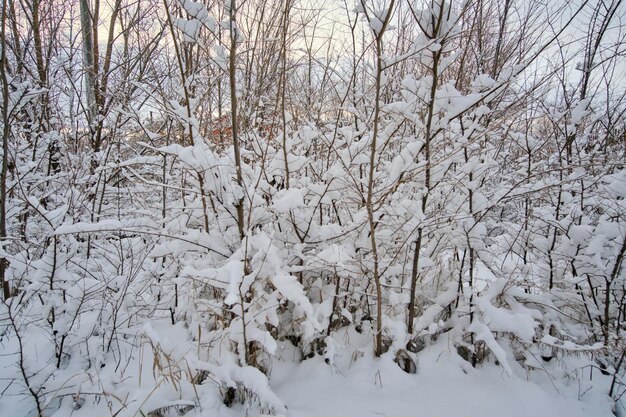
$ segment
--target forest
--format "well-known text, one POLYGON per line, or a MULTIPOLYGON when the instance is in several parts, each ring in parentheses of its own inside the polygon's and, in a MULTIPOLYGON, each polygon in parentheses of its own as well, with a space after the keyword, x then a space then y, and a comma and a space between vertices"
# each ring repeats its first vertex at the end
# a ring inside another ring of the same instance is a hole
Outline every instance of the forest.
POLYGON ((626 269, 626 6, 620 0, 106 0, 1 0, 0 102, 2 137, 0 184, 0 415, 20 417, 327 416, 529 416, 626 416, 626 269))

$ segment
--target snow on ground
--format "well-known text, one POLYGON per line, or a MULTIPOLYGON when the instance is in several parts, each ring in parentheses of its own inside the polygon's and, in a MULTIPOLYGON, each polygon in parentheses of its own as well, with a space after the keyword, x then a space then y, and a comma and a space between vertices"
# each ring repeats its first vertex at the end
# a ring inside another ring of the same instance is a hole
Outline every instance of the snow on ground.
POLYGON ((608 391, 608 378, 595 371, 593 375, 595 386, 585 393, 590 386, 588 369, 582 373, 583 381, 571 380, 569 386, 558 380, 537 377, 537 383, 526 380, 516 375, 509 377, 502 368, 492 363, 475 369, 446 347, 444 341, 419 353, 418 373, 413 375, 403 372, 393 361, 389 354, 375 360, 369 353, 354 362, 349 350, 339 354, 334 367, 328 366, 320 356, 307 360, 296 366, 285 362, 275 365, 271 382, 277 394, 287 405, 290 417, 365 417, 369 416, 400 417, 416 416, 433 417, 604 417, 613 416, 609 399, 604 393, 608 391))
MULTIPOLYGON (((372 356, 371 334, 360 334, 351 329, 334 334, 334 355, 321 355, 299 362, 299 355, 289 342, 281 342, 277 352, 280 358, 271 360, 270 385, 280 401, 286 405, 288 417, 551 417, 612 417, 611 402, 607 395, 610 379, 596 370, 590 375, 589 359, 583 356, 540 364, 545 368, 529 371, 512 359, 513 377, 492 361, 473 368, 457 354, 445 335, 418 354, 418 373, 408 375, 394 363, 392 354, 388 353, 377 359, 372 356)), ((127 405, 117 416, 155 416, 151 411, 168 404, 191 405, 197 397, 202 407, 189 410, 186 417, 256 417, 264 415, 258 410, 241 404, 230 408, 221 403, 216 386, 209 380, 194 389, 189 383, 180 384, 180 393, 170 385, 162 385, 157 391, 151 380, 153 357, 146 349, 142 355, 134 355, 135 360, 143 356, 143 385, 135 380, 137 363, 128 365, 129 371, 124 378, 116 378, 113 367, 101 368, 99 386, 109 392, 128 399, 127 405)), ((2 356, 0 371, 4 376, 0 381, 0 417, 29 416, 32 400, 25 394, 25 388, 18 378, 10 384, 9 369, 14 378, 16 355, 2 356)), ((48 407, 44 415, 55 417, 107 417, 118 411, 118 407, 100 397, 95 403, 90 400, 77 410, 68 397, 53 409, 48 407)), ((180 326, 156 326, 155 333, 173 357, 181 356, 186 348, 185 329, 180 326)), ((181 415, 174 410, 163 415, 168 417, 181 415)), ((31 345, 28 351, 34 355, 38 349, 31 345)))
POLYGON ((555 390, 528 382, 516 377, 509 377, 494 365, 464 375, 459 367, 447 363, 437 362, 426 364, 422 359, 420 373, 416 375, 405 374, 387 356, 377 361, 362 359, 362 363, 334 375, 320 357, 303 362, 299 367, 282 369, 280 377, 275 377, 273 384, 277 394, 287 405, 290 417, 356 417, 375 416, 398 417, 408 416, 441 417, 465 416, 498 417, 597 417, 612 416, 608 401, 600 401, 578 402, 572 392, 558 394, 555 390))

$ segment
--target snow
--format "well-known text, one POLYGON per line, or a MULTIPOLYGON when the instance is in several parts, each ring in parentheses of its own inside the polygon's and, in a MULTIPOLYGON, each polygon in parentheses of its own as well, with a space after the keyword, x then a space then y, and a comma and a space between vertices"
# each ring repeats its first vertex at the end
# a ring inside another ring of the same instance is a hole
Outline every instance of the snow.
POLYGON ((130 219, 121 221, 110 219, 94 223, 84 222, 79 222, 72 224, 64 224, 56 228, 55 233, 56 235, 79 233, 98 232, 109 231, 113 232, 127 229, 142 228, 154 228, 158 224, 151 219, 130 219))
MULTIPOLYGON (((326 416, 330 417, 395 416, 422 415, 432 417, 463 417, 467 416, 506 417, 612 417, 610 401, 605 393, 611 378, 597 372, 590 378, 588 364, 584 357, 572 359, 562 364, 550 363, 539 364, 540 369, 525 368, 508 356, 503 348, 494 348, 489 329, 477 321, 472 330, 481 338, 486 339, 500 360, 507 359, 505 369, 490 361, 474 368, 458 355, 448 336, 444 335, 417 354, 410 354, 417 363, 417 374, 404 373, 393 360, 393 350, 376 359, 369 348, 373 329, 365 326, 360 334, 352 326, 326 337, 324 353, 299 363, 299 355, 288 341, 276 342, 262 330, 249 327, 251 340, 258 340, 277 353, 271 364, 269 381, 260 371, 252 367, 239 367, 229 355, 210 362, 188 357, 194 346, 185 342, 187 331, 183 325, 145 324, 138 333, 150 341, 150 345, 142 344, 142 353, 134 356, 125 368, 126 387, 137 386, 134 390, 125 391, 112 373, 114 367, 104 367, 96 378, 112 394, 125 396, 129 408, 121 409, 121 415, 130 416, 172 406, 192 406, 186 416, 195 417, 210 415, 217 417, 232 417, 240 415, 259 417, 269 410, 273 415, 291 417, 326 416), (209 371, 212 379, 194 388, 183 378, 178 387, 164 383, 168 368, 154 368, 153 347, 163 361, 167 356, 170 366, 209 371), (225 407, 215 393, 213 381, 220 381, 223 387, 235 387, 242 383, 256 396, 259 405, 225 407), (566 376, 578 374, 578 382, 573 382, 566 376), (546 371, 554 376, 546 379, 546 371), (138 360, 145 360, 142 368, 138 360)), ((27 412, 22 401, 7 401, 20 390, 19 381, 14 384, 5 379, 0 381, 0 388, 5 394, 0 399, 0 409, 3 415, 21 417, 27 412)), ((53 417, 65 416, 84 417, 106 413, 106 401, 88 403, 80 409, 71 410, 71 403, 67 402, 49 414, 53 417)), ((5 375, 15 370, 15 343, 5 346, 2 368, 5 375)), ((79 369, 71 381, 86 391, 94 388, 89 376, 79 369)), ((38 349, 37 344, 28 344, 27 355, 35 355, 38 349)), ((65 382, 51 380, 49 386, 59 383, 59 390, 65 382)), ((234 331, 241 322, 236 320, 229 330, 234 331)))
POLYGON ((195 19, 193 20, 187 20, 182 18, 178 18, 174 21, 174 25, 183 33, 184 37, 184 41, 192 43, 197 42, 200 28, 201 26, 201 22, 195 19))
POLYGON ((372 17, 369 22, 369 25, 372 30, 378 35, 382 31, 383 27, 383 22, 381 22, 381 20, 376 17, 372 17))
POLYGON ((487 297, 476 297, 476 305, 483 314, 489 329, 498 332, 510 332, 521 338, 524 342, 531 343, 538 323, 534 320, 532 316, 525 311, 521 312, 514 312, 507 309, 495 307, 487 297))
POLYGON ((508 376, 512 376, 513 372, 505 351, 502 347, 496 340, 491 330, 491 328, 477 320, 476 320, 469 326, 468 331, 474 333, 476 340, 485 342, 487 346, 499 361, 508 376))
MULTIPOLYGON (((609 404, 594 392, 590 392, 583 396, 583 401, 578 401, 578 387, 533 382, 525 376, 513 375, 509 376, 492 363, 476 370, 465 363, 443 341, 419 353, 418 374, 411 375, 404 372, 394 363, 392 355, 387 354, 378 359, 357 349, 340 348, 341 342, 333 346, 334 360, 333 367, 325 364, 324 358, 319 356, 295 366, 287 361, 274 364, 271 382, 275 390, 287 407, 289 417, 310 417, 315 416, 338 417, 385 416, 392 417, 415 416, 442 417, 463 417, 470 416, 493 417, 527 417, 531 416, 552 417, 612 417, 609 404)), ((345 335, 345 341, 352 339, 356 334, 345 335)))
POLYGON ((307 191, 295 188, 291 188, 289 189, 280 191, 273 200, 273 206, 275 210, 279 213, 287 213, 291 210, 298 207, 304 205, 303 196, 307 191))

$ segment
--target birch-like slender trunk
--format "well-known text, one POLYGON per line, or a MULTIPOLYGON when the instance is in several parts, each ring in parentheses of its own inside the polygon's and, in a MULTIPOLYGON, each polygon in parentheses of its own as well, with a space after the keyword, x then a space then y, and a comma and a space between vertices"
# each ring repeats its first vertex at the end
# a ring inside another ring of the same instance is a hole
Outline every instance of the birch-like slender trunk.
MULTIPOLYGON (((9 96, 10 92, 8 82, 6 55, 6 33, 7 7, 7 1, 4 0, 2 7, 2 22, 0 36, 2 47, 0 54, 0 74, 2 85, 2 94, 3 98, 2 105, 2 119, 3 123, 2 142, 2 166, 0 176, 0 245, 4 245, 7 237, 6 212, 6 200, 7 192, 6 188, 8 168, 8 147, 10 131, 9 118, 9 96)), ((6 270, 9 262, 4 258, 0 258, 0 278, 2 282, 4 301, 11 297, 11 293, 10 286, 6 276, 6 270)))
MULTIPOLYGON (((375 208, 373 202, 373 197, 375 192, 374 188, 377 160, 377 148, 379 136, 380 122, 382 79, 384 67, 383 56, 383 37, 393 12, 395 0, 392 0, 390 5, 386 12, 379 30, 374 30, 376 50, 376 69, 374 114, 372 136, 370 151, 369 167, 367 188, 366 207, 370 235, 370 239, 373 261, 373 276, 376 292, 376 310, 377 316, 376 323, 375 346, 375 355, 379 356, 383 354, 382 337, 382 287, 379 264, 379 256, 377 244, 376 233, 375 208)), ((372 21, 367 11, 367 7, 362 1, 362 5, 367 17, 368 21, 372 21)), ((379 19, 378 15, 373 19, 379 19)))
POLYGON ((79 0, 80 9, 81 23, 81 28, 83 44, 82 48, 83 54, 83 67, 86 98, 86 112, 88 123, 91 130, 97 111, 96 107, 95 86, 94 61, 94 57, 92 31, 93 22, 91 16, 89 4, 88 0, 79 0))
POLYGON ((237 218, 237 224, 240 237, 242 241, 245 237, 244 214, 244 198, 243 194, 244 188, 240 148, 240 141, 238 127, 238 113, 236 83, 236 64, 237 42, 236 7, 236 0, 231 0, 229 9, 230 27, 230 43, 229 66, 230 99, 231 105, 231 124, 234 153, 236 169, 236 180, 242 194, 236 204, 237 218))
MULTIPOLYGON (((425 173, 424 188, 422 198, 422 213, 426 213, 429 195, 432 190, 431 179, 431 144, 436 134, 433 130, 433 120, 435 116, 435 101, 439 80, 439 65, 441 61, 443 52, 443 47, 438 50, 431 53, 433 62, 431 70, 432 79, 425 126, 424 146, 425 168, 425 173)), ((417 286, 420 252, 423 244, 424 230, 420 225, 415 243, 413 258, 413 267, 411 275, 411 282, 409 298, 409 303, 407 323, 407 332, 412 335, 413 329, 413 323, 415 316, 415 293, 417 286)), ((426 33, 429 39, 433 40, 439 36, 444 16, 444 2, 441 2, 439 11, 437 16, 433 16, 433 24, 432 33, 426 33)), ((439 41, 442 45, 445 40, 439 41)))

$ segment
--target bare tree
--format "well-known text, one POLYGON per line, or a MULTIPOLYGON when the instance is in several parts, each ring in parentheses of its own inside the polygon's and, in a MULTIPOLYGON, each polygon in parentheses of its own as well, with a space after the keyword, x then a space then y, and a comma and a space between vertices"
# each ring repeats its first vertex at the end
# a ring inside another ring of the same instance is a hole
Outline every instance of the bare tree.
MULTIPOLYGON (((4 252, 4 247, 7 236, 7 207, 6 203, 7 191, 6 187, 7 183, 9 143, 10 130, 9 117, 9 99, 10 91, 8 82, 7 65, 7 57, 6 50, 7 46, 6 37, 7 7, 7 0, 4 0, 2 6, 2 25, 0 35, 0 40, 2 44, 2 48, 0 52, 0 75, 2 83, 2 121, 3 125, 2 138, 2 167, 0 173, 0 239, 4 252)), ((11 295, 11 289, 6 274, 6 270, 8 265, 8 261, 3 255, 0 259, 0 278, 2 282, 4 300, 8 300, 11 295)))

